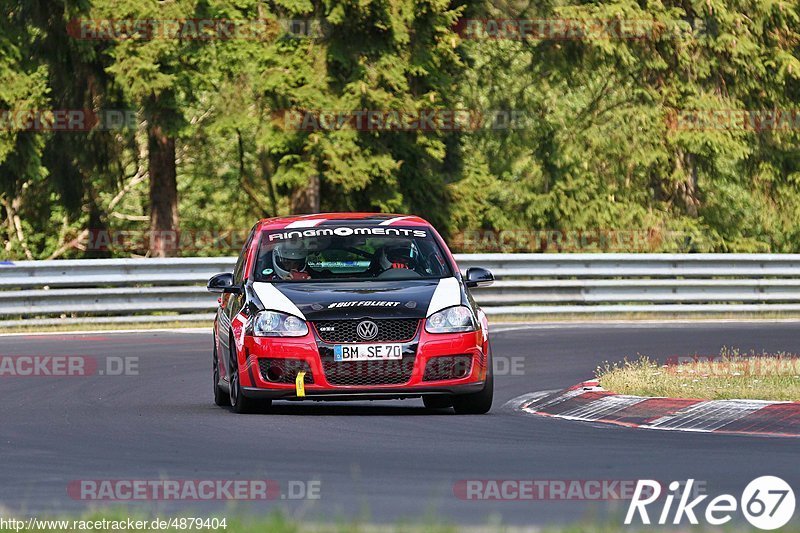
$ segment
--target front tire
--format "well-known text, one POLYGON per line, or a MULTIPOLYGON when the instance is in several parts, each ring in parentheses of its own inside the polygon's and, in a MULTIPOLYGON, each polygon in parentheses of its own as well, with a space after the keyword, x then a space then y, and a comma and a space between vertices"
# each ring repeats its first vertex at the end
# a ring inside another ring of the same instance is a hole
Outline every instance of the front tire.
POLYGON ((453 397, 453 406, 456 414, 485 414, 491 409, 493 398, 493 369, 492 371, 493 361, 490 353, 487 362, 488 366, 484 388, 479 392, 470 394, 458 395, 453 397))
MULTIPOLYGON (((255 412, 259 406, 257 401, 244 396, 241 386, 238 359, 235 346, 231 342, 230 353, 230 357, 231 367, 229 373, 229 401, 233 411, 239 414, 247 414, 255 412)), ((231 339, 234 337, 231 334, 231 339)))
POLYGON ((424 406, 428 409, 443 409, 452 407, 453 403, 452 398, 448 396, 423 396, 423 400, 424 406))
POLYGON ((213 391, 214 401, 217 406, 224 407, 230 406, 230 396, 219 386, 220 380, 219 361, 217 351, 217 341, 214 337, 212 373, 213 379, 213 391))

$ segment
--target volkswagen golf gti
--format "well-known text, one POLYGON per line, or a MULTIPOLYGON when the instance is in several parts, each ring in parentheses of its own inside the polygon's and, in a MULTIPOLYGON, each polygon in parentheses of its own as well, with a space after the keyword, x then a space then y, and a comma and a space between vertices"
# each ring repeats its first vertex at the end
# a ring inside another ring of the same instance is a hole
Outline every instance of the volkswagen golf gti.
POLYGON ((416 216, 351 213, 333 213, 260 220, 251 230, 232 273, 215 274, 208 282, 208 291, 221 293, 213 330, 213 390, 215 403, 241 413, 264 410, 275 400, 365 400, 421 398, 427 408, 452 408, 458 414, 482 414, 490 411, 493 394, 492 362, 487 319, 472 297, 470 289, 493 283, 492 273, 482 268, 469 268, 463 276, 442 238, 430 224, 416 216))

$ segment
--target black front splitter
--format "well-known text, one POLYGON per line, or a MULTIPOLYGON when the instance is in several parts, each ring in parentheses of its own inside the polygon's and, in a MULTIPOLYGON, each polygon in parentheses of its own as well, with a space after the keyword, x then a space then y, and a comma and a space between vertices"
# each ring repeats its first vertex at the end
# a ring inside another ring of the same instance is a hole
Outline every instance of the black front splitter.
POLYGON ((247 398, 266 399, 328 401, 388 400, 393 399, 399 399, 420 398, 424 396, 444 396, 475 393, 481 391, 484 387, 484 382, 476 382, 463 385, 444 387, 416 388, 412 390, 407 389, 401 390, 350 389, 346 391, 330 390, 318 391, 306 390, 305 397, 298 397, 296 391, 291 389, 280 390, 243 387, 242 392, 247 398))

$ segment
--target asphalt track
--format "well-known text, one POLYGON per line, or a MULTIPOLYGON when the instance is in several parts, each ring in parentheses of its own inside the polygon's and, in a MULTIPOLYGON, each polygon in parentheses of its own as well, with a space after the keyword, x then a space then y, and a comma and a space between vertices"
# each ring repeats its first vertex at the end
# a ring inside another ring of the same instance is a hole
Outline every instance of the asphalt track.
POLYGON ((78 511, 94 504, 69 498, 66 488, 71 479, 235 479, 320 480, 320 500, 239 502, 233 510, 228 502, 149 502, 127 505, 162 514, 259 513, 282 507, 292 516, 315 521, 354 516, 377 522, 419 520, 428 515, 461 524, 548 524, 601 519, 619 523, 627 502, 545 501, 465 501, 454 496, 453 484, 464 479, 625 480, 649 478, 665 481, 693 478, 705 482, 708 493, 739 495, 749 480, 762 475, 780 475, 797 490, 800 485, 800 443, 795 439, 677 433, 598 426, 521 414, 503 405, 514 398, 533 391, 563 388, 591 376, 596 365, 641 353, 663 359, 669 355, 716 354, 723 345, 756 350, 800 352, 800 324, 747 323, 599 326, 520 329, 496 332, 493 343, 496 357, 515 361, 516 371, 496 376, 495 408, 486 416, 464 416, 425 410, 420 400, 326 404, 280 404, 271 414, 237 415, 213 405, 210 395, 210 334, 149 332, 143 333, 0 337, 0 355, 83 355, 99 358, 129 356, 139 357, 138 375, 75 377, 0 377, 0 506, 27 514, 78 511))

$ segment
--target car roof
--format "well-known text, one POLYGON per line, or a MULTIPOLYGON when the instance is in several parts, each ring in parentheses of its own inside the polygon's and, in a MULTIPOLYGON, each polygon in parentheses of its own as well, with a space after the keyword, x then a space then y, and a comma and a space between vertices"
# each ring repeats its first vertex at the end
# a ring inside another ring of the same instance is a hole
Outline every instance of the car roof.
POLYGON ((393 225, 402 226, 420 226, 429 227, 429 223, 420 217, 413 215, 378 213, 321 213, 261 219, 258 225, 258 231, 283 229, 320 227, 336 225, 376 225, 389 226, 393 225))

